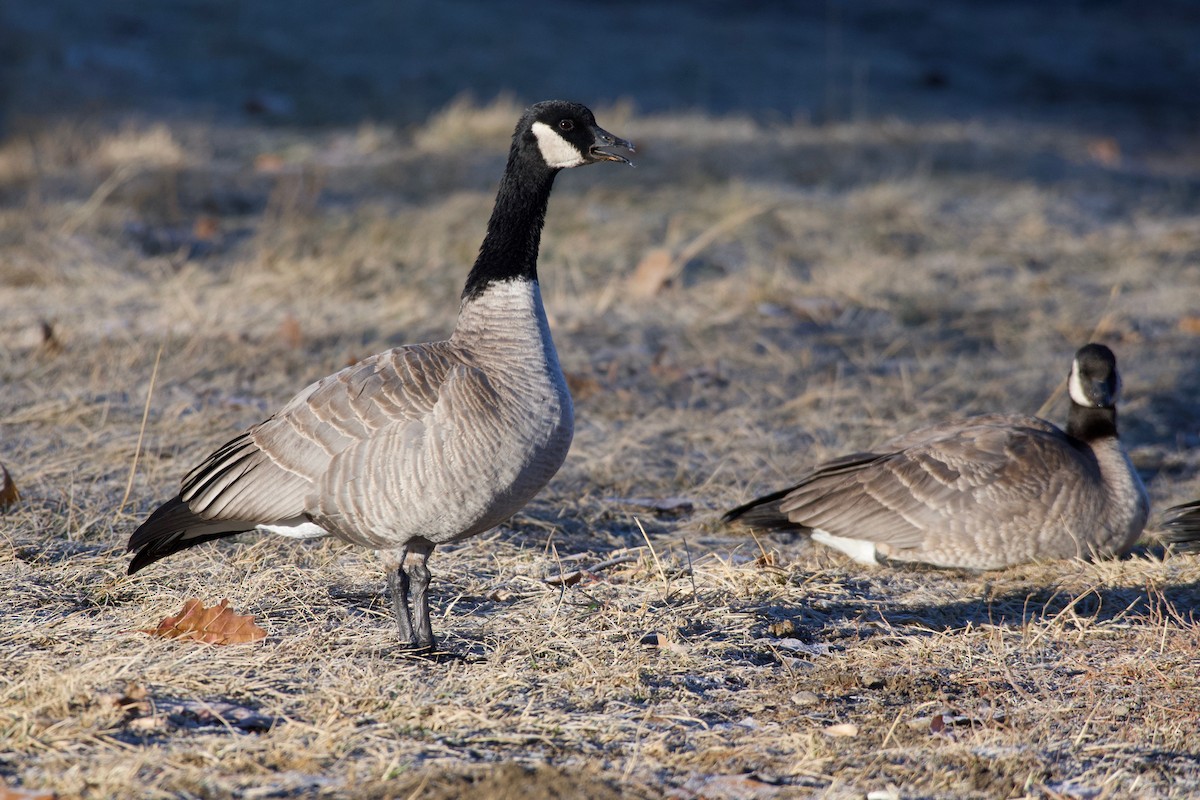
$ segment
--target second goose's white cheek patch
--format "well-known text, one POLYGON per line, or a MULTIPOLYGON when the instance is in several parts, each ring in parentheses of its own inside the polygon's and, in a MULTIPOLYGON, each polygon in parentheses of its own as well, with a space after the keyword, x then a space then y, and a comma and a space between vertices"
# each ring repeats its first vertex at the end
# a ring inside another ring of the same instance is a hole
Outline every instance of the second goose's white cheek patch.
POLYGON ((577 148, 567 141, 549 126, 541 122, 535 122, 531 128, 538 142, 540 152, 547 165, 553 168, 570 168, 584 164, 584 158, 577 148))
POLYGON ((1095 403, 1088 397, 1080 380, 1078 364, 1074 362, 1070 375, 1068 387, 1069 394, 1072 401, 1078 405, 1086 407, 1094 407, 1095 403))

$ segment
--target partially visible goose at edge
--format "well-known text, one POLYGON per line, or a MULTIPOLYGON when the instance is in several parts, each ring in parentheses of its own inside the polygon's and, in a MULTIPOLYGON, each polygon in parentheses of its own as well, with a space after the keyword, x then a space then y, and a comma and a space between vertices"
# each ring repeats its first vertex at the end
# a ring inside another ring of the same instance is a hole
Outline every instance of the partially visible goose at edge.
POLYGON ((598 127, 591 111, 580 104, 550 100, 528 108, 518 122, 486 235, 464 287, 458 321, 449 340, 396 348, 368 358, 305 388, 276 414, 222 446, 183 479, 180 494, 157 509, 130 537, 131 574, 179 550, 253 529, 299 538, 328 535, 381 552, 385 564, 401 639, 411 647, 428 651, 433 645, 427 590, 431 575, 426 563, 436 546, 481 534, 517 512, 546 484, 563 463, 573 436, 572 403, 551 337, 538 285, 537 260, 541 232, 554 179, 560 170, 603 161, 630 163, 604 147, 634 148, 598 127))
POLYGON ((1075 353, 1068 384, 1071 405, 1065 432, 1045 420, 1030 416, 991 414, 943 423, 895 438, 875 452, 851 454, 820 465, 793 487, 759 498, 724 514, 725 521, 737 520, 756 528, 809 532, 813 540, 842 551, 864 564, 893 561, 982 570, 1000 568, 1028 561, 1123 554, 1137 541, 1146 523, 1149 505, 1145 488, 1118 440, 1116 402, 1121 387, 1114 354, 1104 345, 1088 344, 1075 353))
POLYGON ((1160 520, 1160 532, 1157 538, 1162 542, 1173 545, 1179 551, 1200 552, 1200 499, 1187 503, 1171 507, 1162 512, 1160 520))

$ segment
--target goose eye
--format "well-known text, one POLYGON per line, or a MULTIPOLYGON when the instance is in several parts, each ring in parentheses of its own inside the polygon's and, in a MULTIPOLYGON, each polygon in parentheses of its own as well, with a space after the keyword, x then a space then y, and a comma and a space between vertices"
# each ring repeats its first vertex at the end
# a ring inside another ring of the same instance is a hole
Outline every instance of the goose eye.
POLYGON ((574 126, 574 122, 569 119, 564 119, 559 122, 559 128, 565 132, 573 130, 574 126))

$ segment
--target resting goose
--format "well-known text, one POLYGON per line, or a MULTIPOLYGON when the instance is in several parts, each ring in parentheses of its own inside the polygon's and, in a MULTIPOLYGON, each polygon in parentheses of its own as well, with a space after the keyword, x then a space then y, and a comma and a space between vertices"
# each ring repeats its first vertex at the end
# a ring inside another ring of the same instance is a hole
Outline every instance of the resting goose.
POLYGON ((1174 544, 1179 550, 1200 552, 1200 499, 1187 503, 1171 507, 1162 512, 1159 539, 1164 542, 1174 544))
POLYGON ((433 645, 427 590, 431 575, 426 562, 437 545, 473 537, 501 523, 525 505, 561 467, 574 434, 572 403, 550 334, 537 280, 539 242, 552 185, 559 170, 604 161, 630 163, 625 157, 601 148, 634 146, 599 128, 590 109, 576 103, 549 100, 529 107, 518 122, 486 235, 464 288, 458 320, 449 340, 400 347, 372 356, 308 386, 272 416, 224 445, 183 478, 180 494, 160 507, 130 536, 131 574, 179 550, 254 529, 299 538, 328 535, 379 551, 384 559, 401 639, 411 647, 428 651, 433 645))
POLYGON ((896 561, 981 570, 1000 568, 1027 561, 1075 557, 1097 557, 1125 553, 1139 537, 1147 520, 1148 500, 1145 488, 1118 440, 1115 403, 1121 386, 1113 353, 1104 345, 1088 344, 1075 354, 1068 385, 1071 402, 1066 432, 1037 417, 991 414, 940 424, 895 438, 875 452, 850 454, 819 466, 793 487, 758 498, 723 515, 757 528, 810 532, 813 540, 842 551, 861 563, 896 561))

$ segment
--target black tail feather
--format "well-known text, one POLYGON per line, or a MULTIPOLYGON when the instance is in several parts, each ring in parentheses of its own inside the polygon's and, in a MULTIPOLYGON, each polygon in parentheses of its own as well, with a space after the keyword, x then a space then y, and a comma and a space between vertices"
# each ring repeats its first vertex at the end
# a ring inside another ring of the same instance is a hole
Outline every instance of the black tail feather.
POLYGON ((205 542, 238 534, 254 528, 253 523, 205 520, 193 513, 179 495, 158 508, 132 535, 126 550, 136 553, 128 568, 128 574, 132 574, 153 562, 179 551, 205 542))
POLYGON ((790 521, 780 510, 780 505, 784 498, 793 491, 795 487, 790 487, 758 498, 728 511, 721 517, 724 522, 739 522, 755 529, 787 531, 806 530, 805 526, 790 521))
POLYGON ((1200 499, 1166 509, 1161 515, 1160 527, 1162 531, 1159 537, 1163 542, 1174 545, 1177 550, 1193 552, 1200 552, 1200 499))

